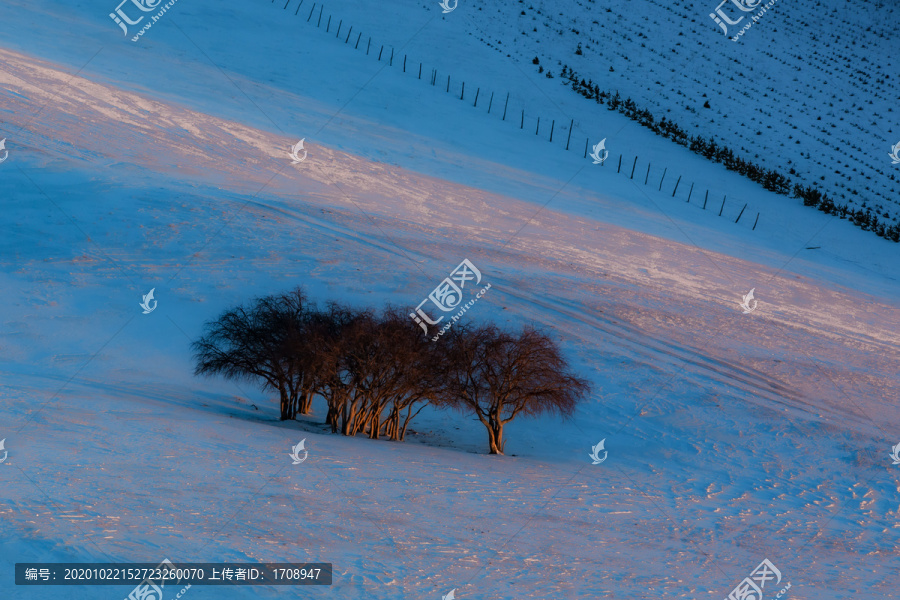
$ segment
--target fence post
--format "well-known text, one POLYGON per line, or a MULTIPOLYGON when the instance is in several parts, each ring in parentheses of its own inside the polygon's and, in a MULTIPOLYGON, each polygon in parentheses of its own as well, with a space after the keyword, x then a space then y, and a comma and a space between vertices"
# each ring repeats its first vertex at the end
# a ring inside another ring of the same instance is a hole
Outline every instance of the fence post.
POLYGON ((661 187, 666 173, 667 172, 667 168, 668 167, 664 168, 664 172, 662 177, 660 183, 658 191, 661 191, 661 187))
POLYGON ((524 110, 522 110, 521 113, 520 125, 520 129, 523 129, 524 121, 524 110))
MULTIPOLYGON (((536 135, 538 135, 539 130, 540 118, 539 116, 537 119, 536 131, 536 135)), ((552 140, 552 131, 551 133, 551 142, 552 140)))
POLYGON ((692 183, 689 191, 689 195, 687 201, 688 204, 689 202, 691 197, 693 186, 694 188, 694 183, 692 183))
MULTIPOLYGON (((566 146, 566 150, 569 150, 569 146, 572 132, 573 129, 574 119, 571 119, 570 124, 569 132, 566 146)), ((552 143, 552 132, 551 135, 551 140, 550 140, 552 143)))
POLYGON ((336 32, 336 38, 339 38, 340 31, 342 24, 342 19, 340 19, 339 24, 338 30, 336 32))
POLYGON ((755 228, 758 222, 759 217, 759 213, 757 213, 757 215, 756 219, 752 228, 752 230, 755 230, 755 228))
POLYGON ((369 54, 371 43, 371 37, 369 37, 367 45, 366 53, 367 57, 369 54))
POLYGON ((348 32, 348 34, 345 40, 345 44, 347 44, 352 33, 352 26, 351 26, 348 32))
POLYGON ((462 83, 462 88, 460 100, 464 100, 464 80, 462 83))
POLYGON ((389 62, 389 66, 392 66, 392 62, 394 54, 394 50, 392 47, 391 52, 391 54, 389 62))
POLYGON ((507 111, 509 96, 510 95, 508 92, 506 99, 502 120, 505 121, 505 119, 507 111))
POLYGON ((299 10, 299 9, 302 5, 303 0, 301 0, 299 4, 298 5, 297 9, 295 11, 295 17, 298 14, 299 10))
POLYGON ((474 107, 477 107, 477 101, 479 96, 480 90, 480 86, 476 91, 476 95, 474 103, 474 107))
POLYGON ((381 45, 381 46, 378 57, 378 61, 380 61, 383 51, 383 45, 381 45))
POLYGON ((673 191, 672 197, 674 197, 677 191, 677 188, 680 182, 681 177, 680 175, 677 181, 676 180, 676 185, 674 190, 673 191))
POLYGON ((646 186, 649 176, 650 169, 651 167, 651 163, 648 162, 648 166, 647 173, 645 177, 645 184, 646 186))
POLYGON ((636 156, 634 161, 630 179, 634 179, 633 178, 634 171, 636 166, 637 156, 636 156))
POLYGON ((405 69, 407 60, 407 56, 405 55, 404 54, 403 67, 403 73, 405 73, 405 69))
POLYGON ((316 3, 314 3, 311 9, 310 13, 308 17, 307 22, 309 22, 316 6, 316 3))
POLYGON ((320 27, 321 20, 322 16, 323 9, 323 5, 320 5, 320 12, 318 18, 317 24, 317 28, 320 27))
MULTIPOLYGON (((587 151, 589 143, 589 138, 587 138, 586 141, 584 153, 584 157, 582 158, 586 158, 587 154, 587 151)), ((602 162, 601 164, 603 164, 602 162)))
POLYGON ((494 91, 493 93, 492 91, 491 96, 489 103, 489 107, 488 112, 490 115, 491 110, 492 102, 494 95, 494 91))
POLYGON ((290 1, 291 0, 287 0, 286 4, 284 5, 283 10, 286 9, 290 1))
POLYGON ((727 197, 727 195, 725 195, 724 197, 723 195, 723 200, 722 205, 719 212, 718 216, 721 216, 724 208, 725 201, 727 197))
POLYGON ((420 64, 418 74, 418 79, 421 80, 422 65, 421 61, 420 64))
POLYGON ((355 45, 355 49, 358 49, 358 47, 361 37, 361 31, 358 35, 358 37, 357 41, 355 45))
POLYGON ((448 75, 447 80, 446 92, 448 93, 449 91, 450 79, 450 75, 448 75))
POLYGON ((744 206, 741 210, 736 220, 735 219, 735 223, 739 223, 738 222, 747 206, 747 204, 746 202, 744 206))
POLYGON ((330 14, 327 22, 326 33, 328 33, 330 29, 330 22, 332 17, 330 14))
POLYGON ((702 209, 705 210, 707 204, 708 196, 708 189, 706 192, 702 209))
POLYGON ((622 160, 622 156, 620 153, 620 157, 618 162, 617 173, 620 173, 620 171, 622 160))

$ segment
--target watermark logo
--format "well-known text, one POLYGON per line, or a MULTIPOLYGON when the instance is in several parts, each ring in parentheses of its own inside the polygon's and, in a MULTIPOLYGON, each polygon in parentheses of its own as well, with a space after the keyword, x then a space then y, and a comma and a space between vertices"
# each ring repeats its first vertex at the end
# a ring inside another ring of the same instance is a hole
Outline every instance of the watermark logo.
POLYGON ((605 461, 608 455, 608 451, 605 450, 605 438, 595 446, 592 447, 592 451, 589 457, 593 460, 592 464, 595 465, 599 464, 605 461), (600 459, 599 455, 600 450, 604 452, 604 456, 600 459))
MULTIPOLYGON (((433 321, 421 307, 430 300, 439 309, 444 312, 454 311, 461 303, 466 282, 474 280, 474 284, 478 285, 482 278, 482 274, 468 259, 464 259, 451 273, 449 277, 445 278, 416 308, 410 315, 422 328, 426 335, 428 335, 428 325, 436 325, 442 321, 446 314, 433 321)), ((435 341, 453 325, 491 286, 489 284, 477 293, 474 298, 465 304, 457 314, 450 317, 450 319, 431 341, 435 341)))
MULTIPOLYGON (((888 154, 892 160, 892 164, 897 165, 895 164, 900 164, 900 142, 892 147, 892 152, 888 154)), ((2 142, 0 142, 0 148, 2 148, 2 142)))
POLYGON ((142 296, 142 303, 139 304, 144 310, 143 314, 148 314, 154 310, 158 306, 158 301, 154 300, 154 294, 155 288, 152 288, 148 294, 142 296), (151 308, 149 304, 152 300, 153 305, 151 308))
MULTIPOLYGON (((0 142, 0 148, 3 152, 3 156, 4 157, 0 158, 0 163, 4 162, 8 157, 9 152, 6 150, 5 146, 6 138, 3 138, 0 142)), ((897 145, 900 146, 900 144, 897 145)))
POLYGON ((128 36, 128 25, 138 25, 144 19, 146 15, 141 15, 135 20, 130 19, 123 10, 122 6, 130 2, 139 10, 145 13, 150 12, 159 8, 157 14, 150 16, 150 20, 131 38, 131 42, 135 42, 150 28, 174 5, 177 0, 170 0, 165 4, 160 6, 162 0, 122 0, 113 13, 109 14, 110 18, 122 28, 124 36, 128 36))
POLYGON ((123 12, 122 5, 130 2, 142 12, 150 12, 156 9, 162 0, 122 0, 113 13, 109 15, 123 30, 123 35, 128 36, 128 31, 126 25, 136 25, 144 19, 143 15, 133 21, 123 12))
MULTIPOLYGON (((737 34, 730 38, 732 42, 736 42, 771 8, 772 8, 777 0, 770 0, 760 7, 761 0, 750 1, 744 0, 729 0, 742 11, 746 12, 750 12, 758 8, 760 10, 754 15, 750 15, 750 20, 741 29, 737 34)), ((726 25, 736 25, 740 23, 746 15, 739 18, 734 22, 723 13, 721 8, 728 0, 724 0, 717 8, 715 13, 711 13, 710 16, 720 26, 727 37, 729 35, 726 25)))
POLYGON ((744 12, 749 12, 755 9, 762 0, 758 0, 750 6, 751 3, 744 0, 723 0, 716 8, 714 12, 709 15, 723 30, 726 36, 729 34, 726 25, 736 25, 744 19, 743 15, 734 22, 722 11, 722 6, 729 2, 733 4, 740 10, 744 12))
POLYGON ((455 588, 452 590, 447 594, 446 595, 442 595, 442 600, 454 600, 455 598, 455 588))
MULTIPOLYGON (((132 590, 125 600, 164 600, 163 590, 166 582, 172 583, 174 578, 169 576, 169 574, 176 573, 174 564, 167 559, 165 559, 153 570, 154 574, 159 573, 160 577, 153 579, 149 578, 145 579, 132 590)), ((188 584, 173 598, 181 598, 183 595, 192 585, 188 584)))
POLYGON ((758 302, 754 297, 755 288, 752 288, 749 293, 743 296, 743 300, 740 306, 743 310, 743 314, 748 314, 752 312, 757 308, 758 302), (751 300, 753 303, 751 308, 750 304, 751 300))
POLYGON ((306 437, 296 445, 297 446, 292 447, 292 452, 290 455, 294 462, 292 464, 296 465, 301 463, 306 460, 308 456, 308 452, 305 448, 305 443, 306 437), (299 454, 302 450, 303 454, 302 458, 300 458, 299 454))
MULTIPOLYGON (((8 451, 6 451, 4 445, 5 441, 5 437, 3 440, 0 440, 0 448, 3 452, 3 456, 0 460, 0 464, 2 464, 7 459, 8 455, 8 451)), ((900 447, 900 444, 898 444, 898 447, 900 447)))
POLYGON ((454 0, 452 7, 449 4, 449 0, 441 0, 440 5, 442 8, 444 14, 451 12, 456 8, 458 4, 458 0, 454 0))
MULTIPOLYGON (((782 574, 767 558, 755 568, 753 572, 732 590, 725 600, 762 600, 762 591, 768 581, 775 580, 775 585, 779 584, 782 578, 782 574)), ((790 589, 791 584, 789 582, 776 597, 780 598, 783 593, 790 589)))
POLYGON ((306 159, 307 155, 307 150, 306 152, 303 145, 306 138, 302 138, 297 144, 291 146, 290 156, 292 159, 292 164, 296 164, 301 162, 306 159), (301 151, 303 151, 303 156, 301 157, 297 154, 301 151))
MULTIPOLYGON (((893 460, 892 464, 895 465, 900 464, 900 443, 896 444, 898 445, 892 447, 892 453, 888 456, 893 460)), ((0 442, 0 448, 2 448, 2 442, 0 442)))
POLYGON ((608 156, 609 152, 605 150, 605 145, 606 137, 597 144, 593 146, 593 149, 590 155, 593 160, 593 164, 601 164, 605 161, 608 156), (600 151, 605 151, 601 158, 600 151))

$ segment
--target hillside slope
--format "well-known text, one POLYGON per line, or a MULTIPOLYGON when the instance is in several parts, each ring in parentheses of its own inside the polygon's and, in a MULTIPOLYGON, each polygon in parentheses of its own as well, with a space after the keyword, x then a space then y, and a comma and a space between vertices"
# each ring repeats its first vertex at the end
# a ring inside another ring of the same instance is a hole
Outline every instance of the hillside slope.
MULTIPOLYGON (((898 474, 887 456, 897 430, 900 354, 895 245, 778 198, 606 111, 597 129, 619 128, 615 149, 673 165, 718 201, 724 193, 736 203, 705 210, 607 164, 601 166, 491 113, 366 54, 270 2, 226 6, 181 2, 137 44, 91 37, 119 33, 98 2, 84 7, 14 3, 0 30, 40 24, 0 49, 3 129, 10 155, 0 168, 6 190, 0 211, 3 311, 0 323, 0 417, 9 457, 0 467, 1 561, 325 561, 335 563, 335 585, 286 592, 324 598, 438 598, 455 588, 457 598, 722 598, 765 557, 780 568, 792 598, 894 597, 898 474), (464 257, 474 261, 493 288, 467 317, 517 326, 531 321, 553 331, 595 392, 570 421, 521 419, 510 426, 507 457, 487 456, 481 425, 459 414, 423 412, 408 442, 397 444, 324 434, 319 403, 313 419, 281 424, 273 400, 249 386, 194 378, 188 345, 207 321, 235 302, 301 284, 318 300, 414 306, 464 257), (303 465, 290 465, 289 448, 305 437, 311 454, 303 465), (286 149, 305 136, 308 160, 292 166, 286 149), (743 315, 737 302, 753 286, 760 302, 754 313, 743 315), (605 438, 610 460, 592 466, 586 453, 605 438), (733 220, 744 203, 761 214, 759 227, 733 220), (144 316, 137 302, 153 287, 160 307, 144 316)), ((447 23, 467 7, 437 18, 429 5, 417 44, 440 46, 444 35, 458 56, 428 54, 441 71, 468 61, 500 88, 535 89, 520 70, 447 23)), ((409 23, 367 4, 359 18, 384 35, 402 37, 409 23)), ((15 587, 8 568, 0 571, 4 598, 47 598, 47 588, 15 587)), ((71 587, 66 598, 125 597, 129 589, 71 587)), ((227 598, 275 598, 285 589, 231 588, 227 598)), ((221 598, 221 588, 194 586, 186 598, 221 598)), ((581 124, 595 118, 573 98, 571 108, 581 124)), ((570 108, 562 88, 543 99, 570 108)), ((418 5, 390 5, 413 16, 418 5)))

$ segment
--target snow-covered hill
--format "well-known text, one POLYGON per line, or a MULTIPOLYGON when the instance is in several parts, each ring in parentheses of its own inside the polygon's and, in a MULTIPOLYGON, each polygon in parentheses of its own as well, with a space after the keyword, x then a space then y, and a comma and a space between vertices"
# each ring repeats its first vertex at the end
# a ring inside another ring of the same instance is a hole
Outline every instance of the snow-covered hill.
MULTIPOLYGON (((15 587, 11 563, 29 561, 321 561, 335 563, 334 586, 302 589, 191 587, 184 598, 440 598, 454 588, 456 598, 723 598, 766 557, 781 571, 788 598, 895 597, 899 476, 887 453, 900 440, 897 245, 775 195, 536 74, 531 43, 511 32, 509 15, 541 12, 627 28, 659 20, 658 41, 637 69, 614 69, 622 87, 656 79, 677 60, 660 50, 687 42, 701 50, 690 70, 758 37, 791 49, 776 6, 737 43, 726 42, 699 6, 695 31, 664 26, 653 3, 512 6, 493 21, 496 8, 463 3, 445 15, 437 3, 327 4, 320 27, 310 0, 234 4, 181 0, 135 43, 107 16, 116 6, 94 0, 78 4, 6 2, 0 26, 0 131, 10 155, 0 166, 0 291, 0 436, 9 455, 0 466, 0 588, 3 598, 124 598, 128 587, 15 587), (465 317, 517 326, 531 321, 553 331, 595 392, 570 421, 521 419, 510 424, 506 457, 488 456, 482 426, 461 414, 423 412, 404 444, 330 435, 322 429, 323 404, 309 420, 279 423, 275 401, 249 386, 193 377, 189 346, 206 321, 248 298, 303 284, 316 299, 415 306, 463 257, 475 262, 493 288, 465 317), (649 173, 583 158, 584 141, 605 138, 612 156, 639 157, 649 173), (695 187, 690 203, 658 184, 665 168, 695 187), (287 149, 304 137, 309 158, 292 166, 287 149), (305 437, 310 459, 292 466, 289 449, 305 437), (587 452, 605 438, 609 460, 593 466, 587 452), (759 308, 745 316, 737 303, 754 287, 759 308), (137 304, 152 287, 160 305, 146 316, 137 304), (394 59, 376 57, 374 44, 394 49, 394 59), (491 110, 473 95, 496 92, 491 110), (511 97, 505 121, 498 108, 507 91, 511 97), (547 117, 558 132, 550 143, 547 117)), ((546 47, 540 63, 571 60, 555 55, 591 28, 578 22, 546 47)), ((733 81, 705 80, 711 91, 738 101, 733 81)), ((792 132, 763 115, 768 137, 754 147, 792 132)), ((625 41, 610 46, 635 61, 625 41)), ((887 82, 870 99, 892 93, 887 82)))
POLYGON ((900 64, 895 49, 900 10, 889 2, 739 2, 756 10, 745 12, 734 8, 738 3, 620 0, 609 2, 521 2, 514 22, 508 7, 483 5, 485 17, 474 19, 486 42, 496 41, 495 49, 509 53, 523 64, 536 56, 558 78, 563 64, 599 85, 601 90, 617 90, 651 112, 680 124, 689 134, 715 138, 746 159, 783 172, 798 184, 816 186, 855 208, 868 208, 895 224, 900 218, 900 177, 888 154, 900 140, 898 105, 900 64), (728 37, 710 16, 718 7, 738 25, 728 26, 728 37), (730 38, 752 22, 736 43, 730 38), (756 21, 752 20, 767 4, 773 4, 756 21))

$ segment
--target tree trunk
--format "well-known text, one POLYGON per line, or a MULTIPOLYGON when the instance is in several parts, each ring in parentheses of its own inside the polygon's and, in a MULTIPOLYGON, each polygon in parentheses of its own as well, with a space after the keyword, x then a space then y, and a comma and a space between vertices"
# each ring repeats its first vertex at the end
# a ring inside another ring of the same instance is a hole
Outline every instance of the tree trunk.
POLYGON ((288 408, 289 419, 292 420, 296 418, 298 407, 298 388, 294 385, 293 380, 288 380, 288 391, 289 399, 288 397, 289 410, 288 408))
POLYGON ((295 391, 291 390, 290 407, 290 418, 291 420, 295 419, 298 412, 299 404, 299 400, 295 391))
POLYGON ((402 441, 405 439, 405 435, 409 424, 414 416, 418 414, 421 410, 421 408, 414 414, 412 413, 413 407, 413 403, 410 403, 408 407, 406 416, 402 427, 399 436, 399 440, 402 441))
POLYGON ((348 436, 350 435, 351 423, 349 416, 349 408, 347 404, 345 404, 342 411, 341 420, 341 431, 342 435, 348 436))
POLYGON ((290 401, 290 397, 287 390, 283 384, 279 386, 280 402, 280 420, 290 420, 290 408, 291 410, 290 401))
POLYGON ((326 399, 328 407, 328 411, 326 416, 325 423, 331 426, 332 433, 337 433, 338 429, 338 412, 335 408, 332 400, 327 398, 326 399))
POLYGON ((394 405, 388 418, 386 425, 386 435, 393 441, 399 441, 399 430, 400 412, 396 405, 394 405))
POLYGON ((335 434, 338 432, 338 416, 336 412, 333 412, 331 418, 331 423, 332 433, 335 434))
POLYGON ((369 422, 369 418, 366 412, 362 411, 357 413, 356 412, 352 420, 352 425, 350 431, 350 436, 354 436, 361 431, 364 433, 369 422))
POLYGON ((380 421, 380 431, 379 435, 383 437, 388 437, 389 439, 390 433, 391 418, 393 411, 387 415, 387 417, 380 421))
POLYGON ((371 418, 370 431, 369 435, 370 439, 379 439, 380 419, 381 415, 380 412, 374 413, 371 418))
POLYGON ((357 410, 354 402, 352 402, 348 399, 345 399, 343 405, 341 420, 341 431, 342 435, 349 436, 355 435, 355 429, 357 418, 357 410))
POLYGON ((311 404, 313 395, 310 390, 305 390, 301 393, 299 403, 300 404, 299 409, 300 414, 305 415, 311 415, 311 404))
POLYGON ((503 437, 503 424, 493 420, 491 420, 488 427, 490 451, 490 454, 494 454, 503 455, 503 448, 504 444, 503 437))

